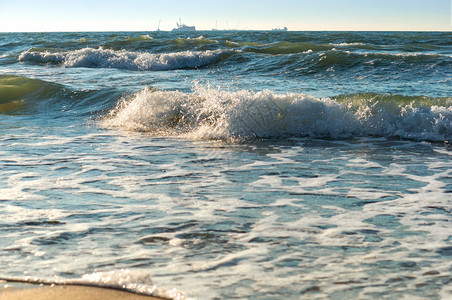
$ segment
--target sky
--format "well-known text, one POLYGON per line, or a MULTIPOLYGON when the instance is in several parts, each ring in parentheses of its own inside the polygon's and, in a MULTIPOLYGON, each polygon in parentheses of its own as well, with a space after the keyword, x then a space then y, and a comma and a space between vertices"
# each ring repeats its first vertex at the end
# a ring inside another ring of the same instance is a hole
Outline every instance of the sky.
POLYGON ((22 31, 29 32, 52 31, 135 31, 172 30, 181 17, 183 23, 195 26, 199 30, 221 29, 264 30, 286 26, 290 30, 304 31, 311 30, 358 30, 411 31, 452 31, 452 0, 271 0, 185 0, 181 1, 171 0, 70 0, 0 0, 0 32, 13 32, 22 31))

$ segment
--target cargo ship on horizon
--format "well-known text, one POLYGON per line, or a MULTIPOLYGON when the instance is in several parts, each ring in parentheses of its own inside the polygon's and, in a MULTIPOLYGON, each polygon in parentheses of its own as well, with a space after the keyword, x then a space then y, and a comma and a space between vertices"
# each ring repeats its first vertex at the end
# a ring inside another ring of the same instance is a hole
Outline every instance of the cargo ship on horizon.
POLYGON ((196 31, 196 30, 195 26, 188 26, 184 24, 183 25, 180 18, 176 28, 172 29, 173 32, 179 32, 192 31, 196 31))

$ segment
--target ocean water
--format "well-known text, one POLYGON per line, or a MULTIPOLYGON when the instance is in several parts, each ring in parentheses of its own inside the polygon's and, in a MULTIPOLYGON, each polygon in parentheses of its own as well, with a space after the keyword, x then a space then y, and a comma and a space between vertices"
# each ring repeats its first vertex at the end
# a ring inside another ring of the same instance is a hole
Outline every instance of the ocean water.
POLYGON ((452 294, 452 33, 434 32, 282 32, 213 31, 185 33, 157 32, 68 33, 0 33, 0 278, 45 283, 71 283, 115 287, 140 293, 182 299, 452 299, 452 294))

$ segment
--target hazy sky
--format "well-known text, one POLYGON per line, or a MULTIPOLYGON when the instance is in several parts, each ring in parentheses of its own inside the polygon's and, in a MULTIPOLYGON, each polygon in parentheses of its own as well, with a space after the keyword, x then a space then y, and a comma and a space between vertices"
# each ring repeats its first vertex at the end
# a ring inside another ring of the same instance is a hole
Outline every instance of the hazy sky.
POLYGON ((0 32, 19 31, 143 31, 156 30, 160 21, 160 30, 172 30, 180 17, 185 24, 196 26, 198 30, 215 28, 216 24, 218 29, 269 29, 286 26, 291 30, 429 30, 452 31, 451 8, 452 0, 271 0, 225 0, 221 1, 209 0, 185 0, 181 1, 171 0, 70 0, 0 0, 0 32))

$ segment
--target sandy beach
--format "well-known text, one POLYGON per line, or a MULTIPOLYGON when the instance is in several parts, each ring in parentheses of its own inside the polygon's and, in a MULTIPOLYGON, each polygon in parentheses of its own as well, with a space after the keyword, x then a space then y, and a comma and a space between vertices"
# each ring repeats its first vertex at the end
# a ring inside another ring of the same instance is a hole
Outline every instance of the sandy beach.
POLYGON ((26 300, 30 299, 37 300, 102 300, 114 300, 118 299, 125 300, 151 300, 164 299, 155 297, 141 295, 112 289, 94 287, 82 286, 61 285, 51 286, 41 286, 37 285, 34 287, 22 289, 17 288, 13 287, 0 289, 0 300, 26 300))

